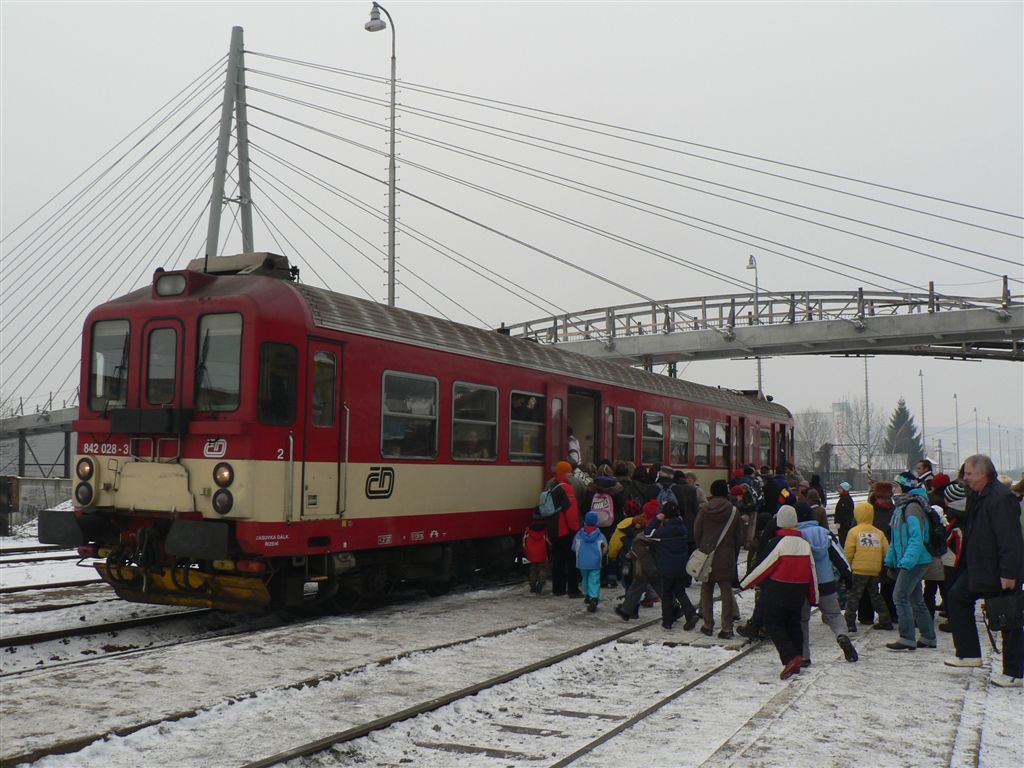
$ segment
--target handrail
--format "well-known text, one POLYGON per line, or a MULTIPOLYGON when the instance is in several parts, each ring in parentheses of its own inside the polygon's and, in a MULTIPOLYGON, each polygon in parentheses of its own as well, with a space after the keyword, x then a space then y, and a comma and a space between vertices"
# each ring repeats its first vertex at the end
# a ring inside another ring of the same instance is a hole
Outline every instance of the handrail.
POLYGON ((591 339, 608 340, 620 337, 688 330, 711 330, 730 334, 737 325, 768 325, 825 320, 846 320, 857 323, 871 317, 934 313, 954 310, 983 309, 1000 313, 1015 302, 1004 288, 1002 295, 991 297, 967 297, 939 294, 931 286, 928 292, 891 292, 867 290, 774 292, 761 290, 756 294, 733 294, 680 298, 656 302, 637 302, 610 307, 592 308, 578 312, 555 315, 506 326, 509 335, 550 343, 591 339))

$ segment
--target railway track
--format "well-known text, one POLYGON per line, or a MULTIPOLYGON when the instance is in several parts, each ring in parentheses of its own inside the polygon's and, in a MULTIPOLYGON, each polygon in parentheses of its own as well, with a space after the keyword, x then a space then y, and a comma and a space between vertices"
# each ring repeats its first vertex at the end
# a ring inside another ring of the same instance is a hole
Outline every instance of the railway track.
POLYGON ((8 559, 0 559, 0 566, 11 565, 21 565, 52 561, 80 560, 84 558, 75 552, 74 554, 56 555, 45 555, 34 557, 23 557, 8 559))
POLYGON ((0 547, 0 557, 11 555, 45 552, 55 552, 68 551, 67 549, 56 545, 30 545, 32 546, 9 547, 0 547))
MULTIPOLYGON (((242 768, 266 768, 317 754, 411 719, 467 699, 483 692, 523 680, 533 674, 571 660, 590 651, 615 644, 628 636, 660 623, 660 619, 654 619, 586 643, 483 681, 440 696, 432 697, 415 705, 389 715, 372 720, 288 750, 245 764, 242 768)), ((758 649, 761 642, 755 642, 686 682, 642 709, 629 715, 585 712, 563 709, 557 703, 547 708, 535 701, 518 703, 525 709, 546 711, 550 722, 569 721, 574 732, 579 730, 581 721, 600 726, 582 744, 572 740, 573 751, 553 761, 546 754, 543 758, 553 768, 568 765, 715 676, 758 649)), ((413 741, 414 746, 424 751, 423 764, 429 764, 438 752, 484 755, 498 759, 532 761, 542 758, 514 750, 455 743, 413 741)), ((501 723, 498 728, 524 736, 551 737, 564 741, 565 732, 554 726, 543 728, 501 723)), ((499 713, 488 709, 482 722, 492 725, 502 719, 499 713)))
POLYGON ((103 579, 85 579, 80 580, 61 582, 55 582, 39 584, 31 584, 0 588, 0 595, 33 591, 38 591, 56 589, 72 588, 103 583, 103 579))
POLYGON ((211 609, 195 609, 181 612, 109 622, 99 625, 84 626, 6 637, 0 637, 0 648, 4 648, 30 645, 75 637, 94 635, 159 624, 178 619, 187 618, 194 618, 212 613, 211 609))

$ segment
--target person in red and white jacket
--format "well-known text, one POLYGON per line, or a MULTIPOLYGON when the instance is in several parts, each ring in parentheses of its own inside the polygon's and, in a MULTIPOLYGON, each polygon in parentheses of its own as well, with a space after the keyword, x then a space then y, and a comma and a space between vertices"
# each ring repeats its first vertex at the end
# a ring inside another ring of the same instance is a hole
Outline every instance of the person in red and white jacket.
POLYGON ((801 624, 801 612, 805 599, 812 605, 817 604, 817 577, 811 546, 796 529, 797 515, 795 508, 789 505, 782 505, 776 514, 777 531, 759 565, 748 573, 741 583, 743 588, 761 585, 760 599, 764 604, 764 625, 778 652, 784 666, 779 678, 785 679, 800 671, 802 663, 803 634, 801 624))

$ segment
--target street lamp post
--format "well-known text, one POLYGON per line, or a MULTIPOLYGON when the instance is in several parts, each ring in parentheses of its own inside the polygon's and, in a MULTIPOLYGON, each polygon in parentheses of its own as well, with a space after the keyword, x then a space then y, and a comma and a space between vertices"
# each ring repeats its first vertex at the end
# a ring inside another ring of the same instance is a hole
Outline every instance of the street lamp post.
POLYGON ((974 407, 975 431, 975 436, 976 440, 975 447, 975 453, 981 454, 979 433, 978 414, 977 409, 978 408, 974 407))
MULTIPOLYGON (((754 299, 755 303, 754 312, 754 323, 759 325, 759 287, 757 262, 754 255, 750 254, 746 269, 753 269, 755 274, 755 286, 754 299)), ((762 375, 762 364, 760 355, 756 355, 757 373, 757 389, 759 397, 763 396, 762 375)))
POLYGON ((395 43, 395 25, 392 18, 386 9, 375 1, 371 10, 370 19, 363 27, 368 31, 373 32, 382 31, 390 25, 392 35, 390 97, 389 166, 388 187, 388 269, 387 284, 388 306, 395 307, 395 273, 396 269, 395 248, 396 219, 395 212, 396 176, 395 142, 396 132, 395 116, 396 106, 396 66, 395 43), (381 11, 387 18, 387 24, 380 17, 381 11))
POLYGON ((957 395, 955 392, 953 396, 955 411, 956 433, 956 465, 958 469, 961 465, 960 456, 961 445, 960 440, 959 429, 958 402, 957 395))
POLYGON ((921 397, 921 439, 924 452, 924 458, 930 456, 926 439, 925 422, 924 382, 923 374, 923 370, 919 369, 919 373, 921 397))

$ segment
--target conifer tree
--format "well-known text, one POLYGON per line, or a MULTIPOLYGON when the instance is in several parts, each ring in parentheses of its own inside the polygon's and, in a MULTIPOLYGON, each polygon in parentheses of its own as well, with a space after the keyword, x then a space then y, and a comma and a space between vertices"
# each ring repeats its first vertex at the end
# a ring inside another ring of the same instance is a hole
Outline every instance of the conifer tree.
POLYGON ((886 432, 885 445, 886 453, 907 454, 908 467, 913 467, 926 453, 912 416, 907 407, 905 400, 901 397, 891 416, 886 432))

